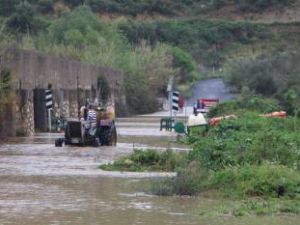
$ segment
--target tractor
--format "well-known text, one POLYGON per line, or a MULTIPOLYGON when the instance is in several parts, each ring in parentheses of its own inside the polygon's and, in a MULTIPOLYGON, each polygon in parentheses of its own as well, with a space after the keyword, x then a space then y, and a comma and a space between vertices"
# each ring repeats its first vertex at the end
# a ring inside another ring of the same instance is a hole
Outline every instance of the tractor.
POLYGON ((63 144, 67 145, 90 146, 97 147, 101 145, 112 146, 116 145, 117 141, 117 134, 114 117, 114 112, 113 107, 109 107, 105 108, 97 108, 96 110, 92 109, 95 114, 95 119, 88 119, 88 112, 82 113, 86 115, 78 119, 69 119, 66 124, 65 131, 65 138, 59 138, 55 140, 55 146, 60 148, 63 144))

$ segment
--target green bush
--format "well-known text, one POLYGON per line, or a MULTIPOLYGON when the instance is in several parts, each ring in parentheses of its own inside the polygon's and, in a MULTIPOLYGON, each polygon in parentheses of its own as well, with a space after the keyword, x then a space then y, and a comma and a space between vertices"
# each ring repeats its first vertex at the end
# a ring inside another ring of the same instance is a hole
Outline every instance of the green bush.
POLYGON ((151 182, 151 192, 157 195, 187 195, 191 196, 199 194, 198 193, 207 189, 209 185, 208 181, 211 174, 210 172, 204 168, 200 167, 200 166, 197 162, 193 162, 189 164, 183 164, 178 168, 177 172, 177 176, 171 179, 157 179, 151 182))
POLYGON ((299 105, 300 87, 299 63, 297 63, 300 58, 300 53, 293 51, 289 51, 287 52, 278 53, 270 55, 261 55, 253 59, 244 59, 230 64, 228 71, 227 71, 229 83, 234 86, 240 91, 246 87, 255 93, 257 93, 266 96, 270 96, 279 100, 281 105, 287 110, 289 114, 294 114, 299 105))
POLYGON ((255 95, 249 95, 245 96, 240 96, 238 99, 221 103, 211 109, 208 114, 209 117, 213 117, 231 114, 238 114, 245 111, 251 111, 259 113, 268 113, 281 110, 282 108, 279 106, 277 101, 272 99, 267 99, 261 96, 255 95))
POLYGON ((36 34, 41 30, 45 29, 49 24, 45 19, 38 16, 37 16, 35 7, 31 4, 26 1, 18 4, 15 8, 15 12, 10 15, 7 20, 5 25, 6 29, 6 31, 11 33, 18 34, 26 34, 31 33, 36 34))
POLYGON ((49 29, 49 32, 51 36, 52 41, 60 44, 71 45, 75 44, 76 46, 79 45, 81 46, 86 45, 88 46, 97 44, 97 36, 100 36, 100 32, 104 29, 102 23, 98 20, 97 16, 92 13, 88 7, 80 7, 69 13, 67 13, 52 23, 49 29))
POLYGON ((169 172, 174 171, 176 167, 180 164, 179 162, 185 155, 179 155, 174 153, 170 150, 165 151, 160 153, 154 150, 145 150, 147 151, 139 150, 134 150, 134 153, 128 156, 123 157, 115 161, 114 163, 101 166, 101 168, 105 170, 130 171, 138 172, 149 171, 165 171, 169 172))
POLYGON ((196 73, 197 68, 196 63, 190 54, 177 47, 173 47, 171 51, 173 58, 173 67, 178 68, 179 70, 179 74, 177 78, 177 82, 180 84, 184 83, 193 82, 194 78, 195 80, 196 78, 197 71, 196 73))
POLYGON ((263 196, 274 197, 287 196, 292 198, 300 194, 300 174, 299 172, 289 168, 281 165, 271 164, 265 164, 258 166, 253 166, 231 167, 227 168, 224 170, 216 172, 213 176, 211 181, 212 186, 219 189, 224 193, 231 196, 235 195, 238 196, 263 196))
POLYGON ((119 24, 119 28, 127 37, 130 43, 138 44, 142 40, 149 40, 150 43, 163 42, 180 48, 190 53, 196 61, 200 61, 203 65, 213 67, 211 66, 220 67, 225 60, 222 52, 226 50, 224 49, 234 43, 239 43, 244 45, 253 43, 257 41, 261 41, 272 38, 273 34, 269 28, 264 25, 244 22, 234 22, 210 20, 198 19, 188 19, 184 20, 178 20, 156 21, 152 22, 146 21, 129 21, 126 23, 119 24))
POLYGON ((207 137, 198 137, 193 143, 193 151, 189 153, 189 159, 199 161, 206 168, 217 171, 225 168, 229 166, 248 165, 259 165, 265 162, 272 162, 292 168, 296 169, 299 168, 299 164, 300 156, 299 152, 300 144, 300 137, 297 131, 298 129, 293 118, 282 119, 270 118, 264 118, 260 117, 256 114, 244 114, 241 118, 233 120, 224 120, 215 128, 210 129, 206 136, 207 137))

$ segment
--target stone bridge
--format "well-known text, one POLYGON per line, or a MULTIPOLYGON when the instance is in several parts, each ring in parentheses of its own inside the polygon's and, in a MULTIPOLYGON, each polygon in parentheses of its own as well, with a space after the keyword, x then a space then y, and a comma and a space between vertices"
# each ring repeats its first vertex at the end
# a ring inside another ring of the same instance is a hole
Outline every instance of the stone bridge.
POLYGON ((123 78, 123 74, 119 71, 110 68, 85 64, 78 61, 60 57, 56 57, 33 51, 10 48, 1 56, 0 68, 5 68, 10 72, 12 79, 12 87, 14 94, 12 109, 5 105, 5 113, 2 115, 9 115, 9 119, 2 118, 2 125, 0 128, 0 136, 7 135, 11 136, 18 135, 24 135, 28 136, 33 135, 35 131, 47 131, 47 112, 45 104, 45 91, 50 85, 53 93, 53 106, 52 117, 58 117, 62 116, 66 118, 73 117, 78 117, 78 111, 80 106, 84 104, 87 100, 92 101, 97 98, 101 99, 99 87, 97 84, 99 76, 104 77, 110 88, 109 102, 116 107, 116 111, 125 113, 125 97, 122 90, 123 78), (7 127, 11 128, 8 131, 7 127))

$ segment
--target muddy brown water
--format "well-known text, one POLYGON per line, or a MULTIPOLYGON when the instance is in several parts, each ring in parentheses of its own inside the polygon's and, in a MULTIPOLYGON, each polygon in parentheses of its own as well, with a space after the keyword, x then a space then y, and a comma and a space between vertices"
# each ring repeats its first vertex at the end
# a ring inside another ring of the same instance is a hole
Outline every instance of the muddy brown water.
MULTIPOLYGON (((192 201, 180 198, 162 198, 146 194, 138 189, 136 184, 153 176, 173 176, 173 174, 151 173, 117 173, 105 172, 98 169, 99 164, 108 162, 128 153, 132 152, 132 143, 120 143, 115 147, 103 147, 99 148, 87 147, 82 148, 65 146, 61 148, 55 148, 53 144, 57 134, 41 134, 31 138, 24 138, 12 139, 6 144, 0 145, 0 224, 131 224, 153 224, 155 220, 160 223, 167 224, 196 224, 197 220, 192 219, 184 213, 192 201)), ((144 143, 139 146, 145 147, 144 143)))
MULTIPOLYGON (((224 216, 199 216, 199 210, 207 210, 211 207, 215 207, 223 203, 218 200, 202 197, 195 198, 181 197, 160 197, 148 194, 140 186, 154 176, 170 176, 174 174, 144 173, 116 173, 104 172, 98 169, 99 165, 115 159, 132 151, 132 143, 120 143, 115 147, 104 147, 100 148, 86 147, 82 148, 76 147, 69 147, 55 148, 53 144, 56 134, 41 134, 31 138, 24 138, 12 139, 7 143, 0 146, 0 225, 13 224, 35 225, 44 224, 92 224, 115 225, 135 225, 142 224, 146 225, 159 224, 199 224, 203 225, 214 224, 300 224, 298 216, 250 217, 239 218, 224 216)), ((139 145, 145 148, 145 143, 139 145)))

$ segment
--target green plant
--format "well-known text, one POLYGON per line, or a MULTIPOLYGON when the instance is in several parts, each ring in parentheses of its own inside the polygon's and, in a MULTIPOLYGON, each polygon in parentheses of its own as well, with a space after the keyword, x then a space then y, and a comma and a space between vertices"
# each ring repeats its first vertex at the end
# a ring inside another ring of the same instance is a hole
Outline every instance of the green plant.
POLYGON ((250 165, 239 167, 230 167, 223 170, 215 173, 212 178, 212 185, 217 188, 221 189, 221 191, 227 195, 248 196, 263 196, 274 197, 287 196, 292 198, 300 193, 300 176, 299 172, 293 170, 287 167, 279 165, 267 163, 262 165, 256 166, 250 165))
POLYGON ((151 192, 157 195, 187 195, 191 196, 196 195, 200 192, 207 189, 208 185, 207 180, 210 175, 210 171, 200 167, 198 163, 194 162, 188 164, 184 164, 179 167, 177 171, 177 176, 173 178, 169 179, 157 179, 151 182, 151 192))
POLYGON ((209 117, 213 117, 225 115, 227 114, 238 113, 245 110, 260 113, 269 113, 274 111, 278 111, 282 109, 279 105, 277 101, 272 99, 268 99, 258 95, 250 94, 252 95, 247 95, 238 97, 236 100, 224 102, 219 104, 211 109, 208 114, 209 117))
POLYGON ((45 19, 38 16, 37 15, 35 11, 35 7, 31 4, 26 1, 24 1, 15 6, 15 10, 6 21, 6 31, 9 32, 16 34, 20 33, 21 34, 31 33, 35 34, 39 31, 46 28, 48 26, 48 22, 45 19))
POLYGON ((296 51, 286 51, 284 52, 278 52, 270 54, 266 54, 260 55, 254 58, 248 58, 240 60, 238 63, 236 61, 229 65, 226 73, 229 83, 234 86, 240 91, 245 87, 254 92, 255 93, 265 96, 270 96, 279 100, 286 110, 292 115, 295 107, 293 102, 297 101, 298 96, 300 92, 299 85, 299 66, 297 62, 300 56, 296 51), (281 74, 287 74, 284 76, 281 74))
POLYGON ((111 170, 132 171, 140 172, 147 171, 174 171, 176 167, 181 164, 178 162, 185 156, 175 154, 170 150, 160 153, 154 150, 149 149, 144 151, 135 149, 131 155, 123 157, 117 160, 111 164, 101 166, 100 168, 107 170, 111 170))

